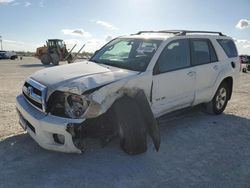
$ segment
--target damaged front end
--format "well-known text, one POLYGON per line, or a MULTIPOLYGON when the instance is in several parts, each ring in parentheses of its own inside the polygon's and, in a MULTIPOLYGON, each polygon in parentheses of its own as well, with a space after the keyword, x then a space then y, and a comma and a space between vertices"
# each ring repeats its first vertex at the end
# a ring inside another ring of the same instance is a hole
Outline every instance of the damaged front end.
MULTIPOLYGON (((151 110, 150 105, 143 90, 134 88, 132 89, 125 88, 126 82, 113 83, 97 89, 91 93, 85 92, 80 95, 79 92, 74 92, 78 94, 69 93, 70 89, 62 91, 55 91, 50 97, 48 101, 48 112, 52 115, 65 118, 82 119, 82 123, 71 123, 67 124, 66 131, 72 135, 72 139, 75 146, 82 151, 84 151, 86 147, 84 142, 86 138, 96 138, 100 139, 100 142, 103 147, 115 137, 119 136, 121 142, 121 146, 128 154, 138 154, 146 151, 146 132, 150 135, 153 140, 156 149, 158 152, 160 145, 160 136, 157 123, 151 110), (145 145, 143 149, 135 145, 141 143, 136 140, 128 146, 124 146, 128 139, 133 141, 135 134, 139 134, 143 135, 142 141, 141 145, 145 145), (134 107, 130 106, 126 103, 120 102, 125 98, 127 100, 132 101, 131 105, 136 105, 134 107), (127 119, 131 119, 131 116, 137 116, 137 122, 127 121, 127 119), (118 109, 127 109, 127 111, 121 111, 118 109), (124 132, 128 131, 124 137, 124 132), (134 111, 136 107, 138 110, 134 111), (135 129, 137 125, 138 130, 135 129)), ((74 91, 78 91, 75 88, 74 91)))

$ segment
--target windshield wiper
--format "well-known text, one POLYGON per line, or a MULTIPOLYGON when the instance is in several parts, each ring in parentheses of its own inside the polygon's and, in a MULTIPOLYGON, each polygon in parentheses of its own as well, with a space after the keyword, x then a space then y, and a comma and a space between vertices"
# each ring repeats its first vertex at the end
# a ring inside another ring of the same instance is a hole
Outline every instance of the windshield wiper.
POLYGON ((139 71, 139 70, 134 68, 122 65, 118 64, 111 63, 107 62, 106 62, 102 64, 107 65, 119 68, 124 69, 135 71, 139 71))

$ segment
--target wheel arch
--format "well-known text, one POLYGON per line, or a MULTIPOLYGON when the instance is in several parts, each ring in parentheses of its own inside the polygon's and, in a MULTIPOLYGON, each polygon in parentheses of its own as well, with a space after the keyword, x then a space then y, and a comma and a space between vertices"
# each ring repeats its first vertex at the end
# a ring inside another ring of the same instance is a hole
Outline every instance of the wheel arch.
POLYGON ((230 75, 229 77, 224 78, 221 83, 220 85, 224 83, 226 83, 229 89, 229 98, 228 99, 230 100, 232 95, 233 87, 233 79, 230 75))

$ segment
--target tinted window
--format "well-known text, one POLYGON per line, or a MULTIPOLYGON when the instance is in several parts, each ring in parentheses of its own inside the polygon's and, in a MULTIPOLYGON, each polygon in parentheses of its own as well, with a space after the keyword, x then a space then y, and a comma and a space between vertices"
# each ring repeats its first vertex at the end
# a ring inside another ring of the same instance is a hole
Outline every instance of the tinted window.
POLYGON ((217 61, 217 57, 213 47, 210 41, 206 39, 193 39, 192 41, 191 39, 192 49, 192 63, 193 65, 197 65, 206 64, 211 62, 215 62, 217 61))
POLYGON ((238 54, 235 44, 232 40, 226 39, 217 39, 217 40, 225 52, 226 54, 229 58, 236 57, 238 56, 238 54))
POLYGON ((191 66, 190 65, 190 60, 189 41, 186 39, 179 39, 181 40, 177 40, 173 41, 167 45, 161 54, 158 60, 157 64, 157 68, 158 68, 157 72, 160 73, 171 71, 187 67, 191 66))
POLYGON ((215 50, 210 41, 209 40, 209 44, 210 56, 210 61, 213 62, 217 62, 218 60, 215 50))

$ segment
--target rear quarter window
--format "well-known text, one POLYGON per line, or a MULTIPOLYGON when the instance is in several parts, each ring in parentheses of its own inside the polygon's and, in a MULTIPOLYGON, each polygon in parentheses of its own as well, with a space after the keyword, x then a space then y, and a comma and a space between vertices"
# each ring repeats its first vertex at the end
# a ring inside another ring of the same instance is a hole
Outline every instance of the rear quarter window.
POLYGON ((230 58, 237 57, 238 55, 237 49, 235 44, 232 40, 228 39, 217 39, 218 42, 225 52, 228 57, 230 58))

